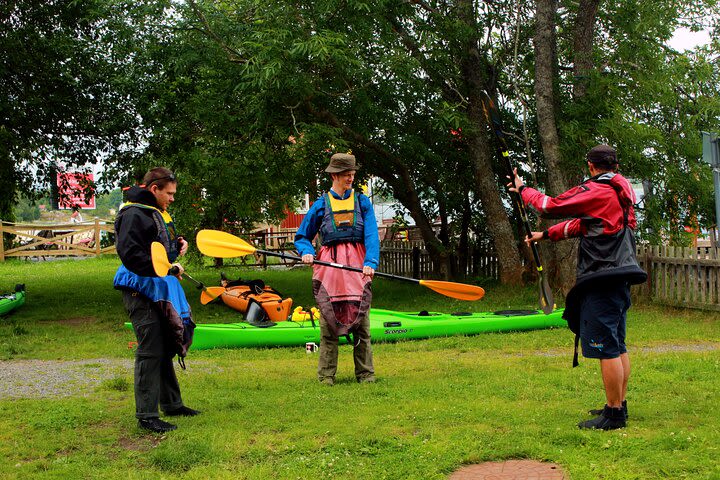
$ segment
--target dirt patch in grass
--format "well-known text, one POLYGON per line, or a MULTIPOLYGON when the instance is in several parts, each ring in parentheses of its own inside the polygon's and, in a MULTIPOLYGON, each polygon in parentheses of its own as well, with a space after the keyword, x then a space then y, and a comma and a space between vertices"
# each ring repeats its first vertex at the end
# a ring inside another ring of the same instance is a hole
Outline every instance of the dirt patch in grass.
POLYGON ((123 436, 118 439, 117 443, 121 448, 129 451, 146 452, 158 446, 164 437, 153 435, 146 435, 142 436, 123 436))

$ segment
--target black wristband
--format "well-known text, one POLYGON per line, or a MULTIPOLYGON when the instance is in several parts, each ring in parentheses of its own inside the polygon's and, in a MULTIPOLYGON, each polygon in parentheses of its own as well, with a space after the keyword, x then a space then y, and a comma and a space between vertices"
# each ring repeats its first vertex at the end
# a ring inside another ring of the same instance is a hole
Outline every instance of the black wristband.
POLYGON ((549 232, 548 230, 544 230, 542 233, 542 238, 544 239, 548 239, 549 237, 549 232))
POLYGON ((518 193, 521 194, 523 189, 525 188, 525 185, 524 184, 522 185, 518 188, 518 193))

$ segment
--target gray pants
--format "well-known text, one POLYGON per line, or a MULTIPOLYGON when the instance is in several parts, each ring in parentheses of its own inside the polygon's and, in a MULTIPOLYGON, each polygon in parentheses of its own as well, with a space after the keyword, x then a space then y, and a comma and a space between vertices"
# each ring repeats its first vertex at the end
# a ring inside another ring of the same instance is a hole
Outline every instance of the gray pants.
MULTIPOLYGON (((374 371, 371 342, 369 317, 366 314, 361 321, 356 325, 353 331, 352 338, 354 343, 353 352, 353 356, 355 368, 355 377, 359 380, 368 377, 374 376, 374 371)), ((328 327, 323 317, 320 318, 321 335, 321 342, 319 352, 318 379, 322 381, 325 378, 335 378, 338 360, 338 347, 339 339, 328 327)))
POLYGON ((136 409, 136 415, 137 419, 159 418, 158 405, 165 412, 178 409, 183 406, 178 381, 174 370, 173 359, 175 355, 175 345, 165 320, 149 299, 136 292, 123 291, 123 303, 132 323, 138 344, 135 357, 134 386, 136 409))

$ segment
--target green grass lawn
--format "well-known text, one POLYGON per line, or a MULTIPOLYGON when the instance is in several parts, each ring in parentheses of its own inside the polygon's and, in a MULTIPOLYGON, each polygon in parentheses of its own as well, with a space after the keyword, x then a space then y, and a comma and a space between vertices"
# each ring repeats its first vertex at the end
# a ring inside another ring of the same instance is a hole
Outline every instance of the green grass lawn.
MULTIPOLYGON (((165 436, 148 435, 136 428, 132 387, 132 332, 121 326, 127 319, 112 283, 117 257, 43 262, 7 262, 0 264, 0 292, 11 291, 16 282, 27 284, 28 303, 0 322, 0 369, 27 360, 90 360, 89 371, 99 359, 114 361, 109 377, 92 387, 78 387, 76 395, 41 398, 0 398, 0 478, 283 478, 442 479, 464 464, 495 460, 526 458, 559 463, 573 479, 641 479, 664 478, 720 479, 720 416, 717 412, 720 395, 720 314, 643 305, 634 306, 628 320, 629 346, 634 369, 628 398, 630 415, 629 428, 611 432, 582 432, 575 427, 588 409, 602 406, 604 399, 597 362, 581 359, 580 368, 570 369, 573 337, 564 329, 458 337, 373 345, 378 384, 354 383, 351 347, 341 347, 337 385, 329 389, 316 383, 316 355, 306 355, 304 347, 290 348, 190 351, 187 370, 178 372, 185 403, 204 412, 198 417, 173 420, 180 428, 165 436)), ((487 310, 535 307, 537 292, 532 288, 518 290, 488 283, 486 298, 474 304, 451 300, 418 286, 380 279, 374 282, 374 307, 401 310, 487 310)), ((253 271, 226 268, 228 276, 262 279, 305 307, 313 304, 308 269, 253 271)), ((198 290, 184 281, 197 323, 238 321, 238 314, 220 305, 200 306, 198 290)), ((191 275, 210 284, 218 284, 218 270, 189 266, 191 275)))

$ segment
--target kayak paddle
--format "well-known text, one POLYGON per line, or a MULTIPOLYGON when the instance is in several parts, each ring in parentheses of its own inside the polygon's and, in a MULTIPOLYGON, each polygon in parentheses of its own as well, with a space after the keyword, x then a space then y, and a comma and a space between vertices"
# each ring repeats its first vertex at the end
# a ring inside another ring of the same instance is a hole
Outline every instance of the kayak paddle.
MULTIPOLYGON (((499 112, 494 102, 485 90, 481 90, 483 109, 486 119, 495 135, 499 149, 503 158, 506 160, 506 166, 511 180, 515 176, 503 130, 499 112)), ((554 308, 554 301, 552 292, 547 281, 546 275, 542 265, 536 242, 530 242, 530 246, 532 251, 537 271, 539 275, 540 303, 541 308, 545 314, 550 314, 554 308)), ((524 225, 527 236, 532 236, 532 230, 524 203, 520 194, 516 193, 512 195, 524 225)))
MULTIPOLYGON (((200 252, 210 257, 221 258, 230 258, 248 255, 256 252, 289 260, 302 261, 301 257, 273 251, 260 250, 236 236, 228 233, 216 230, 202 230, 197 233, 196 242, 200 252)), ((484 289, 477 286, 451 282, 430 280, 422 280, 380 272, 374 272, 377 276, 416 283, 428 288, 440 294, 456 299, 472 301, 481 299, 484 295, 484 289)), ((314 260, 314 264, 362 273, 363 269, 340 264, 314 260)))
MULTIPOLYGON (((176 275, 179 271, 178 267, 173 267, 168 258, 165 247, 159 242, 152 242, 151 247, 151 257, 154 270, 159 277, 163 277, 169 275, 176 275)), ((201 295, 201 304, 205 305, 220 296, 226 290, 222 287, 210 287, 210 290, 206 286, 185 272, 182 274, 196 284, 198 288, 202 290, 201 295), (221 289, 223 291, 218 293, 217 289, 221 289)))

